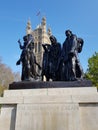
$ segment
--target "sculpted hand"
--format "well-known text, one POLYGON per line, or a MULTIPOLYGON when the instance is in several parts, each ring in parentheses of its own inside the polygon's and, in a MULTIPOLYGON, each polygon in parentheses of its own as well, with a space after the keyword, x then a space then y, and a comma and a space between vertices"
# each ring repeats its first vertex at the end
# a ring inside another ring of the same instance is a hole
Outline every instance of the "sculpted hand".
POLYGON ((20 39, 18 41, 19 44, 21 44, 20 39))

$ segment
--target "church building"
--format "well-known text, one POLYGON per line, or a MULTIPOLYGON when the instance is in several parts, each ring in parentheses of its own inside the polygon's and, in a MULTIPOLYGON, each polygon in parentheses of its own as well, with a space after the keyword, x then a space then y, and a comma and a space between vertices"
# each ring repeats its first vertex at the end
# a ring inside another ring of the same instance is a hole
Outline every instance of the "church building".
MULTIPOLYGON (((52 35, 51 30, 49 27, 47 30, 46 19, 47 18, 43 17, 41 22, 37 27, 37 28, 33 30, 31 26, 31 24, 30 20, 28 20, 26 30, 26 34, 32 34, 34 39, 34 51, 36 58, 37 63, 38 63, 42 66, 43 52, 44 51, 42 45, 43 44, 48 43, 46 44, 50 44, 50 40, 49 39, 50 35, 52 35)), ((38 68, 36 68, 38 72, 39 72, 38 68)))

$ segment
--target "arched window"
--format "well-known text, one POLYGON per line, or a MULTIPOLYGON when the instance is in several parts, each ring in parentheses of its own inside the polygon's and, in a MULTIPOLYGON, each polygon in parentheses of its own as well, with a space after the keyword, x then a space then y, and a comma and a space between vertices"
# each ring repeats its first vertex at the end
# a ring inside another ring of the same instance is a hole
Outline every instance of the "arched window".
POLYGON ((37 43, 35 43, 35 54, 37 51, 37 43))
POLYGON ((38 52, 41 52, 41 48, 42 48, 40 41, 38 44, 38 52))

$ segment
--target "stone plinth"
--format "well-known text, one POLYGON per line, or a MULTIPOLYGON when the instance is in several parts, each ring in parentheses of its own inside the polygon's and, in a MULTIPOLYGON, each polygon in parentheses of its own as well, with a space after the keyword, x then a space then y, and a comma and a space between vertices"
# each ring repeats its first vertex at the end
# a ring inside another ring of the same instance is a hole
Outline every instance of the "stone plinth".
MULTIPOLYGON (((97 89, 94 87, 87 86, 75 87, 65 87, 67 88, 62 87, 62 84, 64 85, 64 82, 60 85, 60 81, 59 83, 60 89, 58 86, 57 88, 49 87, 50 88, 44 86, 43 88, 38 87, 37 89, 30 87, 37 83, 33 83, 33 85, 29 86, 28 85, 28 89, 23 89, 23 86, 18 87, 18 89, 15 89, 14 86, 10 89, 12 90, 6 90, 4 91, 4 95, 0 100, 0 104, 2 104, 1 112, 0 117, 0 130, 98 130, 98 96, 97 89)), ((49 82, 49 86, 53 84, 49 82)), ((27 83, 26 85, 26 86, 30 83, 27 83)), ((14 83, 14 85, 17 84, 17 83, 14 83)), ((22 83, 18 83, 19 84, 17 85, 21 84, 22 83)), ((24 84, 23 82, 22 85, 24 84)))

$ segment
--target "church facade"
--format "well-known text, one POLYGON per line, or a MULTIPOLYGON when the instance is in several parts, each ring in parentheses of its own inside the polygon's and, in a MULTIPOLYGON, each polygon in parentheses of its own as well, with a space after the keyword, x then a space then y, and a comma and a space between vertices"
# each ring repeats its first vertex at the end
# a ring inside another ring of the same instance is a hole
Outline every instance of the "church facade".
MULTIPOLYGON (((38 63, 42 66, 43 53, 44 51, 42 45, 43 44, 48 43, 46 44, 50 44, 50 42, 49 38, 52 33, 51 34, 51 30, 49 27, 47 30, 46 19, 47 18, 43 17, 41 22, 37 27, 37 28, 33 30, 31 26, 31 24, 30 19, 27 23, 26 32, 28 34, 32 34, 34 38, 34 51, 36 58, 37 63, 38 63)), ((40 71, 38 70, 40 69, 36 68, 38 72, 40 71)))

